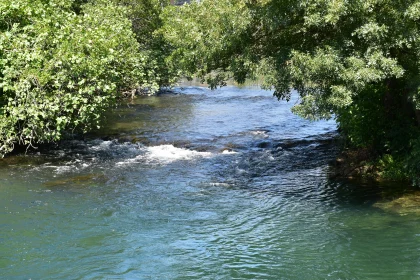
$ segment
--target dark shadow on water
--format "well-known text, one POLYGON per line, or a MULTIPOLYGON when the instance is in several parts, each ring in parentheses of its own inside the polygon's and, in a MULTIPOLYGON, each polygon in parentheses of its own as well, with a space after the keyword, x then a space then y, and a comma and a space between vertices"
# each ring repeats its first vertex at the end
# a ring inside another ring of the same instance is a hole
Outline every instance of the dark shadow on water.
POLYGON ((418 191, 418 188, 413 187, 405 182, 381 182, 364 179, 332 179, 333 170, 332 166, 340 150, 339 141, 336 134, 329 133, 305 139, 290 139, 278 141, 266 140, 255 142, 247 152, 242 153, 234 163, 227 162, 224 169, 218 171, 218 176, 223 183, 229 184, 231 188, 249 191, 253 193, 264 193, 269 195, 298 198, 309 201, 313 199, 334 207, 355 208, 353 207, 371 208, 376 202, 390 200, 418 191))

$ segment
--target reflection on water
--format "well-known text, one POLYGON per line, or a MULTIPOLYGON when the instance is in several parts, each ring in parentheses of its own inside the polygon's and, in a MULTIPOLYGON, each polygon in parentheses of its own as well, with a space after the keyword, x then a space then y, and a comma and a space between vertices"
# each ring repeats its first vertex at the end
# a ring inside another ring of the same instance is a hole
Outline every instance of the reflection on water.
POLYGON ((390 186, 361 182, 328 180, 329 164, 337 154, 335 124, 331 121, 314 123, 300 119, 290 113, 290 104, 277 101, 271 93, 251 88, 229 87, 213 92, 203 88, 189 87, 174 95, 139 98, 109 114, 107 127, 80 140, 65 141, 56 147, 42 147, 32 155, 13 156, 0 161, 0 279, 7 279, 326 279, 416 279, 420 276, 419 255, 420 224, 416 213, 383 210, 376 205, 408 191, 406 186, 390 186))

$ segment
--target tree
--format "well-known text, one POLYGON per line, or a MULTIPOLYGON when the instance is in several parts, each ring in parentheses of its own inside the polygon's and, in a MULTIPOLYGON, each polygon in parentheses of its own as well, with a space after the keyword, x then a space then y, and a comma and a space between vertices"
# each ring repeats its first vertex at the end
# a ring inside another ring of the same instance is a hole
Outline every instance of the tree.
POLYGON ((171 3, 167 0, 113 0, 116 4, 127 8, 129 18, 132 22, 132 29, 136 36, 139 46, 139 50, 146 59, 144 72, 146 77, 144 78, 151 82, 152 90, 157 90, 163 87, 170 87, 178 81, 179 77, 179 72, 177 62, 166 60, 173 50, 173 48, 165 39, 163 35, 157 32, 162 27, 163 23, 161 16, 165 8, 171 3))
POLYGON ((315 120, 320 119, 336 118, 341 131, 351 147, 367 147, 380 157, 386 154, 405 162, 413 150, 420 146, 417 142, 419 126, 420 93, 419 89, 420 43, 419 27, 420 19, 420 1, 366 0, 347 1, 343 0, 251 0, 219 1, 204 0, 168 10, 162 32, 168 40, 179 48, 172 55, 172 59, 182 61, 185 74, 197 73, 213 87, 224 84, 225 79, 233 78, 239 82, 259 75, 264 77, 263 87, 273 89, 278 99, 290 99, 291 89, 296 89, 300 96, 300 103, 293 107, 293 111, 303 117, 315 120))

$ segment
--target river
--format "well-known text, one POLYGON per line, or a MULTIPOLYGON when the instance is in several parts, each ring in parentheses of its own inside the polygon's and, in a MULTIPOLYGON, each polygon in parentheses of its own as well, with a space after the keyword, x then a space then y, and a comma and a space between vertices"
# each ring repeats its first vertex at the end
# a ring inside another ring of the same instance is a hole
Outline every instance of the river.
POLYGON ((0 279, 398 279, 420 279, 420 225, 418 214, 396 214, 373 206, 390 191, 388 186, 365 182, 349 182, 329 179, 329 164, 338 154, 336 125, 334 121, 309 122, 294 115, 289 110, 297 100, 295 95, 290 102, 277 101, 270 92, 251 87, 241 88, 230 86, 214 91, 191 86, 177 89, 178 94, 140 97, 110 113, 105 127, 81 140, 69 140, 52 147, 42 147, 25 155, 16 155, 0 160, 0 279))

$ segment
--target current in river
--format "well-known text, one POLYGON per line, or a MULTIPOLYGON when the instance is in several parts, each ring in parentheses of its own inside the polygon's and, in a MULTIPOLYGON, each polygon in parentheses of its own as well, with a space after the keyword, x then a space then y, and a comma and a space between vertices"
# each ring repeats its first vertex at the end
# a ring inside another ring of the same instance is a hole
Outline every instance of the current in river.
POLYGON ((108 113, 106 126, 82 139, 69 140, 24 154, 10 156, 0 161, 0 279, 399 279, 420 279, 420 226, 418 214, 388 211, 374 206, 391 192, 389 186, 372 183, 330 179, 331 164, 339 152, 335 120, 314 122, 304 120, 292 114, 290 109, 298 100, 295 94, 290 102, 278 101, 271 92, 252 87, 229 86, 214 91, 201 87, 176 88, 175 93, 137 98, 108 113))

